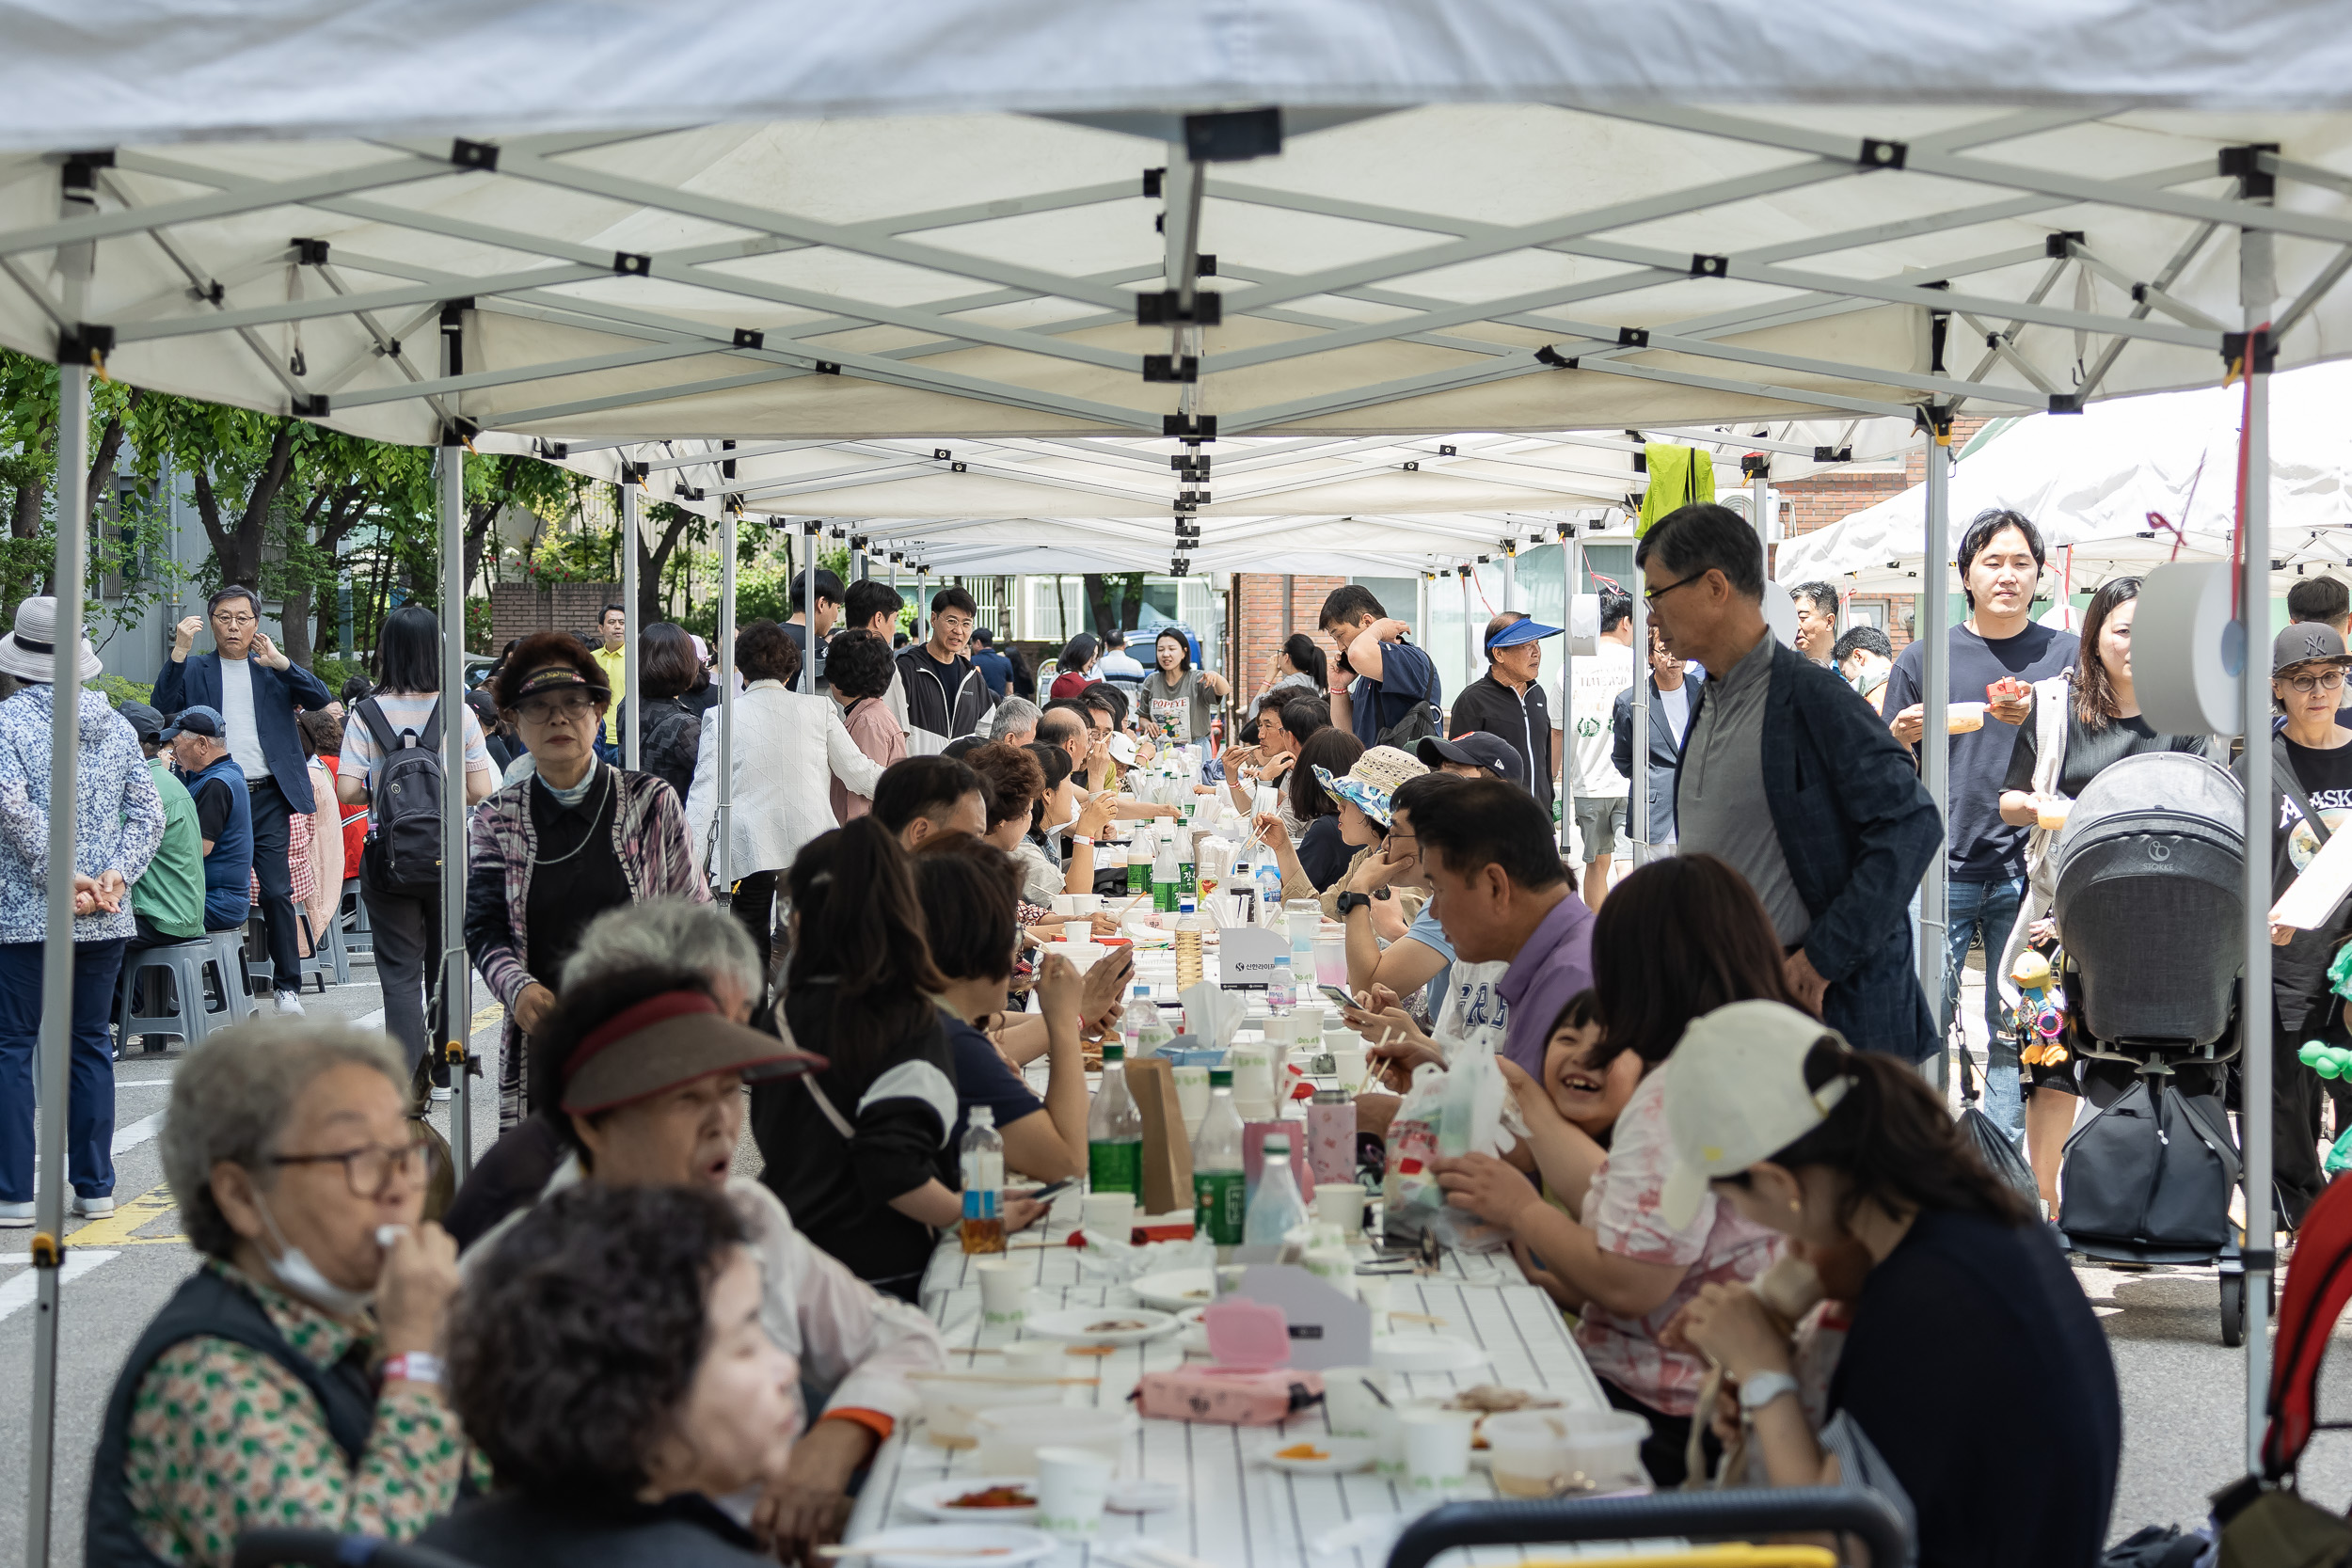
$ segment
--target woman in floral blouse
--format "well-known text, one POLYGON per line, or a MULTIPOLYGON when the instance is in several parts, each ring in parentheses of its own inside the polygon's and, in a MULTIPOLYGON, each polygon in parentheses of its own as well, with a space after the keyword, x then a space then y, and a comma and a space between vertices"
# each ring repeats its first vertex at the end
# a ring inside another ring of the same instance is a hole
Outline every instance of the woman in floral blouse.
POLYGON ((161 1153, 192 1242, 207 1259, 150 1326, 126 1363, 110 1400, 92 1471, 85 1558, 91 1568, 166 1563, 227 1568, 240 1532, 263 1526, 322 1528, 408 1541, 454 1503, 464 1454, 458 1423, 442 1402, 437 1347, 457 1279, 453 1242, 420 1216, 436 1153, 413 1133, 404 1057, 384 1037, 325 1022, 270 1019, 217 1034, 192 1053, 174 1080, 161 1153))

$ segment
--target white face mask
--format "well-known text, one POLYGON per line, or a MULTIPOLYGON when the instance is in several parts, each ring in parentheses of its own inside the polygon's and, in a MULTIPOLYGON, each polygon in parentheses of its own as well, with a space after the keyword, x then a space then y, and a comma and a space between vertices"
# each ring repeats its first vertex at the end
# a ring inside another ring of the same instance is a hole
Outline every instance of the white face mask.
POLYGON ((347 1318, 356 1316, 371 1305, 374 1291, 354 1291, 332 1283, 303 1251, 287 1242, 257 1188, 254 1194, 255 1204, 281 1252, 269 1261, 273 1272, 287 1290, 332 1314, 347 1318))

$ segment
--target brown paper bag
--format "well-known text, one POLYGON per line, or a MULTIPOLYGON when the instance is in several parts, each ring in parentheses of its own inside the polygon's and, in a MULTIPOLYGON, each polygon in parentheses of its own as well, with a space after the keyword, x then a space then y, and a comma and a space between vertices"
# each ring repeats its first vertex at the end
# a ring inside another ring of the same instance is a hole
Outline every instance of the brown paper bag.
POLYGON ((1193 1179, 1188 1138, 1172 1076, 1172 1064, 1164 1057, 1155 1056, 1126 1062, 1126 1084, 1139 1112, 1143 1131, 1141 1211, 1152 1215, 1190 1210, 1194 1202, 1193 1179))

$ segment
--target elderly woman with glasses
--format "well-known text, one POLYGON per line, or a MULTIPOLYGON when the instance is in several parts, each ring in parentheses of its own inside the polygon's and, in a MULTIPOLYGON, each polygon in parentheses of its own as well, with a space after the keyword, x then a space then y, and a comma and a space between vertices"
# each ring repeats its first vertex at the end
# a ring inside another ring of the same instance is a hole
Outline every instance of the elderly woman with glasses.
POLYGON ((556 1003, 554 981, 590 920, 607 909, 663 896, 708 899, 687 835, 684 808, 670 784, 651 773, 624 770, 598 760, 593 744, 612 696, 603 670, 574 637, 549 631, 525 640, 508 657, 493 689, 501 713, 514 721, 535 764, 532 773, 500 789, 475 812, 470 823, 465 938, 470 959, 508 1012, 501 1044, 500 1126, 510 1130, 528 1114, 522 1040, 541 1028, 556 1003))
POLYGON ((437 1152, 409 1118, 405 1057, 387 1037, 339 1024, 271 1020, 242 1024, 199 1045, 175 1076, 160 1152, 191 1241, 206 1259, 151 1323, 125 1363, 106 1408, 90 1482, 85 1559, 90 1565, 230 1564, 239 1532, 262 1525, 329 1529, 408 1541, 455 1501, 463 1459, 459 1426, 441 1400, 438 1349, 458 1277, 451 1238, 420 1217, 437 1152))

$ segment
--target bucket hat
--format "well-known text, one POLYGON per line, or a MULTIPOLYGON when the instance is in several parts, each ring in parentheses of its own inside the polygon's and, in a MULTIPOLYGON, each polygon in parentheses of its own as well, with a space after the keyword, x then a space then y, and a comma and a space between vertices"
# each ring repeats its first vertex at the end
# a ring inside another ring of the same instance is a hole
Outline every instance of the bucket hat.
MULTIPOLYGON (((56 601, 53 596, 43 595, 24 599, 16 612, 13 633, 0 640, 0 671, 23 680, 49 683, 55 678, 55 646, 56 640, 56 601)), ((84 636, 79 641, 79 678, 87 682, 100 673, 103 665, 84 636)))
POLYGON ((1378 746, 1366 751, 1344 777, 1334 776, 1328 769, 1318 765, 1314 770, 1318 782, 1334 799, 1353 803, 1380 827, 1389 827, 1391 817, 1391 800, 1395 789, 1409 780, 1425 774, 1429 769, 1412 754, 1393 746, 1378 746))

